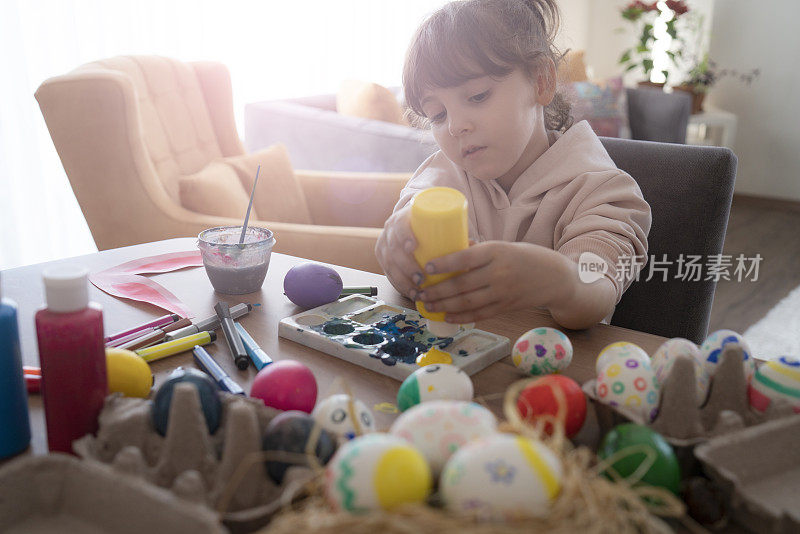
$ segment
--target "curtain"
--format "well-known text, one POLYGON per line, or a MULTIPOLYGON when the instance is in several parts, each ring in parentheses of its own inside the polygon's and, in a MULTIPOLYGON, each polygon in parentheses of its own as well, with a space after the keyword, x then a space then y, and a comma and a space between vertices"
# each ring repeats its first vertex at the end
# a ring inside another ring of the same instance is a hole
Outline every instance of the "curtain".
POLYGON ((0 220, 0 269, 89 253, 97 249, 74 196, 33 95, 40 83, 49 77, 62 74, 86 62, 117 55, 158 54, 185 61, 210 60, 226 63, 231 72, 237 123, 242 136, 244 104, 262 100, 335 92, 343 79, 355 78, 392 86, 399 85, 404 53, 414 31, 423 18, 445 2, 441 0, 309 0, 288 2, 281 0, 235 0, 226 2, 206 0, 4 0, 0 4, 0 220))

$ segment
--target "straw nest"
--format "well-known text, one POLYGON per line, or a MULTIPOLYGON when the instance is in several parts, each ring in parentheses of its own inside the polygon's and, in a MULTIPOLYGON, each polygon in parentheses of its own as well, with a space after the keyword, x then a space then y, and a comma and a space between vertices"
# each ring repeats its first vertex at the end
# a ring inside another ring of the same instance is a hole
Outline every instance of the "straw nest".
MULTIPOLYGON (((324 497, 324 468, 316 464, 316 475, 304 487, 307 498, 288 503, 259 534, 294 534, 298 532, 365 534, 418 534, 422 532, 435 532, 439 534, 528 533, 559 533, 584 532, 588 533, 671 532, 670 528, 656 516, 677 518, 691 531, 697 530, 697 526, 687 519, 683 503, 667 490, 646 486, 633 487, 649 468, 655 458, 655 451, 640 447, 623 450, 602 462, 586 447, 575 447, 564 437, 561 412, 549 420, 555 430, 551 436, 543 432, 548 419, 542 418, 532 425, 521 420, 516 409, 516 400, 520 392, 533 378, 513 383, 504 395, 503 406, 506 421, 501 423, 499 430, 540 440, 560 458, 563 466, 562 488, 546 517, 501 522, 485 522, 474 516, 459 515, 444 508, 436 492, 424 503, 403 505, 390 511, 376 511, 359 515, 332 511, 324 497), (635 474, 624 480, 609 467, 627 454, 645 454, 645 460, 635 474), (612 481, 600 474, 604 472, 617 480, 612 481)), ((560 412, 566 409, 566 402, 560 389, 554 388, 553 392, 561 407, 560 412)), ((313 434, 306 451, 313 451, 316 446, 313 434)), ((309 458, 304 463, 315 465, 314 459, 309 458)))

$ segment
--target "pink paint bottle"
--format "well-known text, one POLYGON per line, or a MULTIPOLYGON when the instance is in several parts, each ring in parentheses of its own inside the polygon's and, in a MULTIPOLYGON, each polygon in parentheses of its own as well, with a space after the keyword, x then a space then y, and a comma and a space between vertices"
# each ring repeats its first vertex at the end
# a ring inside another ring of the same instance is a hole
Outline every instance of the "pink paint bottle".
POLYGON ((98 427, 97 420, 107 393, 107 382, 102 311, 97 303, 89 303, 87 273, 85 269, 73 267, 47 268, 43 273, 46 301, 46 308, 37 312, 35 318, 42 376, 42 392, 49 448, 50 452, 63 452, 72 453, 72 442, 88 433, 95 433, 98 427))

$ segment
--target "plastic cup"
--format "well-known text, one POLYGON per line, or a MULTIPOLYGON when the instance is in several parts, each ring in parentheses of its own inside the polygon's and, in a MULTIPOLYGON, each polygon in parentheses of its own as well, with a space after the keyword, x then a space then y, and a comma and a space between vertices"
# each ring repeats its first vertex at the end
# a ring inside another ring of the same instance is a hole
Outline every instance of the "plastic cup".
POLYGON ((198 243, 207 275, 216 292, 234 295, 251 293, 259 290, 262 286, 268 270, 272 247, 276 242, 271 231, 265 228, 255 227, 247 227, 244 242, 239 244, 242 226, 227 226, 207 229, 199 234, 198 243))

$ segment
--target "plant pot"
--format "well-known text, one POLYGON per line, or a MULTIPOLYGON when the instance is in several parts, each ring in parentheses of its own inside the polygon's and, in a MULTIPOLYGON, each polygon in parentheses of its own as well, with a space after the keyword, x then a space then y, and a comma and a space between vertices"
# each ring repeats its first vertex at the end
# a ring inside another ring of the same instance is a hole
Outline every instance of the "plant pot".
POLYGON ((691 114, 697 114, 703 112, 703 103, 706 93, 700 91, 696 91, 693 86, 684 84, 677 86, 673 87, 673 89, 690 93, 692 97, 692 105, 691 114))
POLYGON ((639 87, 649 87, 663 90, 665 83, 663 82, 640 81, 639 81, 638 84, 639 87))

